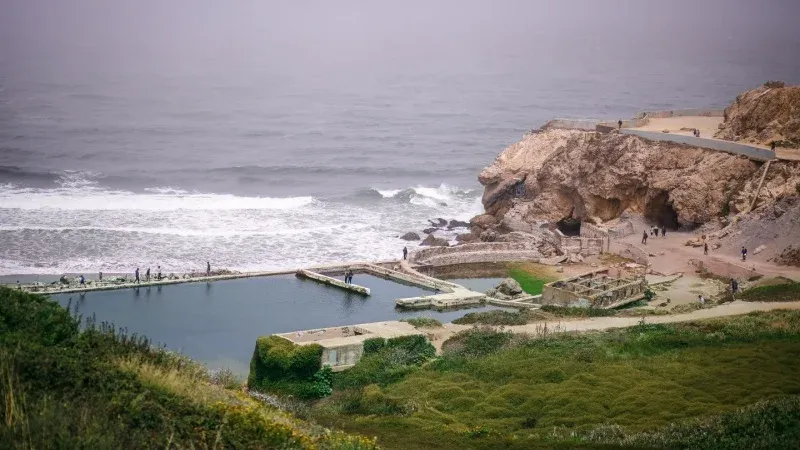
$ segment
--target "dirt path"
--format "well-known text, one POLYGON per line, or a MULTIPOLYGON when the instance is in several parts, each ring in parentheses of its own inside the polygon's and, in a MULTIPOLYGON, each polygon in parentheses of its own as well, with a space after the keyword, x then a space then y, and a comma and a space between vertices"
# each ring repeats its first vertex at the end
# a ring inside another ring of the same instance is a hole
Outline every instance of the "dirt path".
MULTIPOLYGON (((694 311, 690 313, 661 316, 645 316, 645 323, 654 324, 685 322, 721 317, 726 317, 746 314, 758 311, 769 311, 783 309, 800 310, 800 301, 792 302, 750 302, 737 301, 722 305, 694 311)), ((508 331, 536 335, 541 335, 545 326, 549 332, 574 332, 597 331, 634 326, 640 324, 642 319, 637 317, 601 317, 577 320, 564 319, 559 321, 537 322, 519 326, 508 326, 503 328, 508 331)), ((424 330, 439 353, 441 353, 443 343, 452 336, 461 331, 471 329, 473 325, 461 325, 449 323, 440 328, 424 330)))
POLYGON ((732 254, 724 253, 710 249, 708 255, 703 255, 703 248, 686 246, 686 241, 698 237, 692 233, 667 231, 667 237, 648 237, 646 245, 641 244, 642 230, 638 230, 634 234, 623 238, 623 242, 635 245, 651 254, 656 255, 650 257, 652 270, 665 274, 671 274, 681 272, 685 274, 692 274, 697 268, 690 263, 690 259, 701 261, 715 261, 730 264, 745 269, 753 270, 762 275, 773 277, 778 276, 786 277, 795 281, 800 281, 800 268, 785 266, 777 266, 752 253, 754 249, 749 249, 751 253, 746 262, 742 262, 739 254, 732 254))

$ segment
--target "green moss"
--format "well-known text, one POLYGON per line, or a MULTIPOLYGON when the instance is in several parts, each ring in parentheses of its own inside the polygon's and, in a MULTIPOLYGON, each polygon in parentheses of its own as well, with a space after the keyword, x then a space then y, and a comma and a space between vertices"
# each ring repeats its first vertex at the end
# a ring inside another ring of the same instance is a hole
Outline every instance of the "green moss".
POLYGON ((321 360, 323 349, 319 344, 298 345, 280 337, 274 336, 258 337, 250 366, 250 371, 248 379, 248 387, 255 390, 270 391, 293 395, 303 398, 313 398, 319 390, 315 384, 315 376, 322 367, 321 360))
POLYGON ((509 270, 509 276, 518 282, 525 292, 531 295, 537 295, 542 293, 543 287, 549 281, 538 277, 521 267, 514 267, 509 270))

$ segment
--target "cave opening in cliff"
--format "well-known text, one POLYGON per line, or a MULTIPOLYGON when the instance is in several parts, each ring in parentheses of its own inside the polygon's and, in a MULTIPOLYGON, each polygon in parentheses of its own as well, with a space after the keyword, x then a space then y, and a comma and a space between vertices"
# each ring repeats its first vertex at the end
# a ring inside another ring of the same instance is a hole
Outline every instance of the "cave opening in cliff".
POLYGON ((561 220, 556 223, 557 228, 566 236, 579 236, 580 234, 581 220, 569 217, 561 220))
POLYGON ((675 230, 681 227, 678 219, 678 215, 672 206, 667 192, 661 192, 646 203, 644 217, 657 226, 675 230))

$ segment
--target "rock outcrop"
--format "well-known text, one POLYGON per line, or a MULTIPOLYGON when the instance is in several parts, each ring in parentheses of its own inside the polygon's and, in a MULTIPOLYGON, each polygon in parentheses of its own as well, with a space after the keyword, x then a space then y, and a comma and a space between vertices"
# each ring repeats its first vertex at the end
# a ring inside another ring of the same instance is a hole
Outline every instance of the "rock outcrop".
POLYGON ((719 139, 732 140, 769 145, 774 140, 780 147, 793 148, 800 148, 800 86, 783 87, 781 82, 768 82, 763 86, 739 95, 733 104, 725 109, 724 120, 715 136, 719 139))
POLYGON ((400 239, 408 241, 415 241, 420 240, 420 235, 415 232, 408 232, 399 237, 401 238, 400 239))
POLYGON ((441 246, 445 247, 449 246, 449 242, 445 239, 436 237, 433 234, 429 234, 420 244, 420 246, 441 246))
MULTIPOLYGON (((487 230, 503 233, 518 231, 535 234, 552 223, 567 219, 597 222, 618 218, 626 211, 643 215, 646 219, 671 227, 693 228, 717 218, 748 209, 758 184, 762 164, 722 152, 666 142, 652 142, 635 136, 560 129, 551 129, 528 135, 502 152, 491 165, 481 172, 479 180, 485 187, 483 202, 486 213, 471 219, 471 233, 487 240, 487 230)), ((800 179, 800 163, 777 161, 772 164, 759 197, 761 202, 768 203, 793 192, 800 179)))

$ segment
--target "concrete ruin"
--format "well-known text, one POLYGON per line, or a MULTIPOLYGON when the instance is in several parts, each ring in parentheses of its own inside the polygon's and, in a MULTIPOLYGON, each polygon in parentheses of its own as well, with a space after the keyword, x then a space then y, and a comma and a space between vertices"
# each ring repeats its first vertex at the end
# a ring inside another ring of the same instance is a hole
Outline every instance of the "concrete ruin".
POLYGON ((614 308, 632 302, 642 297, 648 285, 644 277, 638 274, 631 276, 613 276, 608 269, 601 269, 577 276, 556 281, 544 285, 541 300, 542 305, 554 305, 572 307, 614 308))
POLYGON ((378 337, 386 339, 412 335, 424 335, 409 323, 397 321, 388 321, 373 323, 334 327, 277 334, 276 335, 298 345, 304 345, 317 344, 323 347, 322 364, 329 366, 335 371, 340 371, 351 367, 359 361, 363 354, 363 345, 365 340, 378 337))

